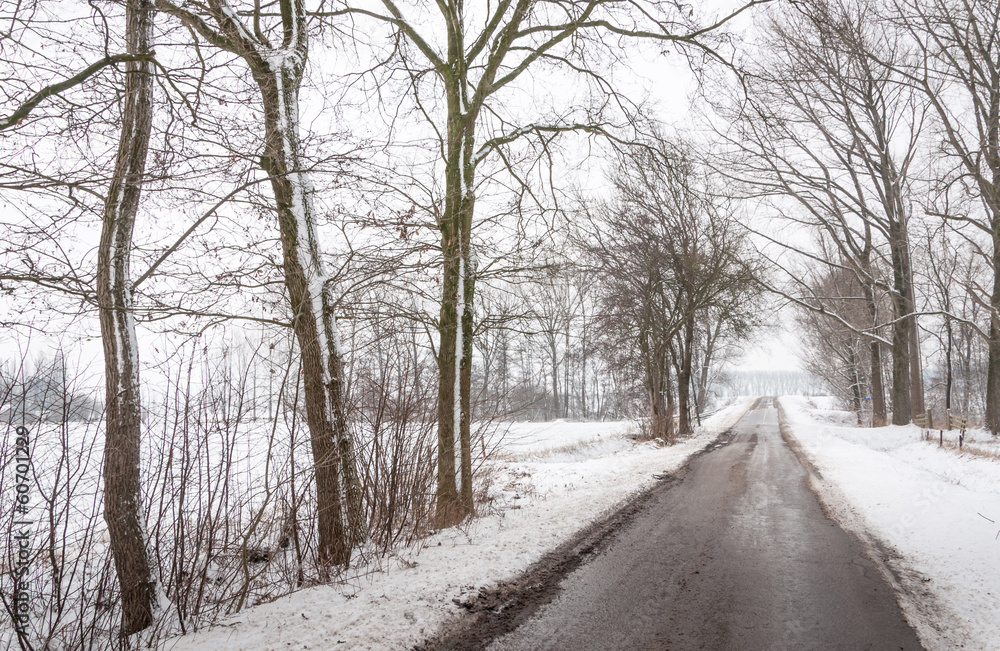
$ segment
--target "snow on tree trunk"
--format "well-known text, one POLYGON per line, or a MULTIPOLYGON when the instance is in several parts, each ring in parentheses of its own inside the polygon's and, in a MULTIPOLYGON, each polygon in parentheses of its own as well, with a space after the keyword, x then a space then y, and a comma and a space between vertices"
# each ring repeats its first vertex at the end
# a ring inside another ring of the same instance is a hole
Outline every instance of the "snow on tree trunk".
MULTIPOLYGON (((118 153, 103 215, 96 284, 104 357, 106 389, 105 447, 103 468, 104 490, 104 518, 107 523, 111 550, 121 593, 123 634, 130 635, 151 626, 157 606, 157 587, 148 550, 140 490, 141 411, 138 357, 129 270, 133 231, 141 192, 151 130, 153 78, 150 61, 134 61, 126 66, 125 99, 118 153)), ((126 5, 127 49, 130 54, 148 54, 152 42, 153 8, 150 0, 129 0, 126 5)))
MULTIPOLYGON (((461 370, 464 348, 464 331, 463 327, 457 327, 454 359, 455 369, 455 374, 453 394, 453 423, 461 424, 462 416, 461 385, 461 370)), ((464 319, 465 305, 465 260, 460 256, 458 263, 457 293, 456 302, 456 324, 462 324, 464 319)))
POLYGON ((459 321, 462 334, 462 344, 459 348, 460 354, 459 376, 460 406, 460 466, 461 470, 460 493, 463 512, 468 515, 474 512, 473 478, 471 456, 471 391, 473 336, 473 305, 476 267, 477 261, 470 251, 467 236, 462 265, 462 292, 461 296, 462 312, 459 321))
POLYGON ((247 26, 226 0, 212 0, 212 11, 196 5, 179 6, 167 0, 156 0, 158 8, 176 17, 216 47, 240 56, 247 64, 261 94, 264 113, 265 144, 259 163, 271 181, 282 245, 284 280, 291 308, 293 328, 300 351, 306 414, 315 469, 319 558, 321 565, 347 565, 353 548, 366 534, 362 497, 353 444, 344 411, 343 355, 333 311, 330 278, 324 266, 316 230, 311 181, 305 167, 299 138, 298 95, 308 53, 308 34, 305 8, 301 0, 278 0, 283 42, 276 48, 247 26), (217 30, 210 26, 209 20, 218 25, 217 30))
POLYGON ((283 251, 284 276, 293 315, 293 327, 300 350, 307 418, 315 471, 318 506, 319 556, 322 564, 345 565, 349 563, 352 548, 364 535, 361 491, 356 471, 355 454, 344 411, 343 355, 333 309, 329 276, 324 265, 315 226, 311 181, 302 164, 298 130, 298 90, 305 61, 305 51, 286 50, 265 57, 263 66, 253 70, 264 101, 266 140, 261 162, 270 179, 275 198, 283 251))
POLYGON ((445 207, 440 223, 443 260, 442 298, 439 328, 440 339, 438 365, 440 377, 438 400, 438 462, 436 518, 439 527, 454 525, 473 512, 471 448, 471 367, 473 336, 473 313, 476 261, 471 251, 471 231, 475 200, 473 190, 472 137, 462 119, 458 96, 449 98, 454 105, 449 130, 445 207), (459 438, 460 466, 460 487, 455 483, 459 478, 455 465, 455 435, 459 438))

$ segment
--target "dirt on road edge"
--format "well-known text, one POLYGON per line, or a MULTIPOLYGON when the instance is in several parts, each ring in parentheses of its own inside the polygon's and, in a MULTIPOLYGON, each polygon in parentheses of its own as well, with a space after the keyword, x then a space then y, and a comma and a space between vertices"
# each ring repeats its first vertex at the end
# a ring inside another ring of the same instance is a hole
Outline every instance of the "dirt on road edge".
MULTIPOLYGON (((560 590, 559 585, 563 578, 608 546, 617 532, 634 520, 651 498, 671 489, 685 477, 693 460, 727 443, 732 428, 721 433, 701 450, 691 455, 680 468, 659 480, 651 487, 630 498, 621 506, 596 520, 533 564, 519 576, 481 589, 474 595, 455 602, 469 613, 447 626, 435 636, 414 647, 412 651, 466 651, 485 648, 495 639, 514 630, 526 621, 540 608, 553 600, 560 590)), ((760 404, 760 398, 747 406, 736 422, 760 404)))

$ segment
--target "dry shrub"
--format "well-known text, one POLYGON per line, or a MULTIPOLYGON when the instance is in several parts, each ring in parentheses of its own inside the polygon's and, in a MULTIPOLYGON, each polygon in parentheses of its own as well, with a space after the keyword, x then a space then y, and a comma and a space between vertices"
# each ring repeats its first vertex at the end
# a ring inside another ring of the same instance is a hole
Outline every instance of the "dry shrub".
MULTIPOLYGON (((56 403, 78 394, 66 387, 43 398, 40 408, 22 414, 34 440, 33 518, 30 644, 37 649, 110 649, 149 645, 166 636, 189 632, 210 625, 221 617, 331 578, 317 563, 312 458, 302 409, 298 373, 290 347, 262 356, 255 351, 188 346, 176 350, 162 384, 144 394, 143 498, 149 544, 165 606, 152 629, 130 639, 119 638, 120 612, 118 588, 103 515, 101 473, 103 426, 101 421, 46 420, 53 413, 69 413, 71 406, 56 403)), ((368 400, 355 405, 353 422, 358 441, 358 466, 364 485, 371 540, 354 556, 362 564, 417 540, 428 531, 432 507, 436 424, 424 405, 432 404, 436 386, 417 382, 396 364, 384 367, 381 382, 356 387, 368 400)), ((3 430, 0 476, 0 520, 13 532, 13 466, 13 425, 3 430)), ((12 532, 5 538, 0 593, 9 612, 15 545, 12 532)), ((17 647, 17 641, 5 631, 0 633, 0 646, 17 647)), ((0 389, 18 386, 16 378, 0 389)))

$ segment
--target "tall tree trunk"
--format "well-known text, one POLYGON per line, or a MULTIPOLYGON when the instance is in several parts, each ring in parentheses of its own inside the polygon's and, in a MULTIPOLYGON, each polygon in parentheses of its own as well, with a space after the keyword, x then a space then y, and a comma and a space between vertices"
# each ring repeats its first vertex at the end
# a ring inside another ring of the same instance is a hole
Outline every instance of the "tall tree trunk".
MULTIPOLYGON (((1000 430, 1000 324, 995 316, 991 320, 988 345, 988 358, 986 400, 986 425, 995 436, 1000 430)), ((993 309, 1000 309, 1000 305, 996 305, 993 309)))
MULTIPOLYGON (((870 383, 872 403, 872 427, 884 427, 888 422, 888 417, 886 409, 884 381, 884 375, 880 342, 873 340, 870 344, 870 383)), ((878 307, 875 301, 874 292, 871 286, 867 282, 862 282, 862 288, 872 325, 878 324, 878 307)))
POLYGON ((552 371, 551 376, 552 398, 551 406, 552 410, 550 417, 554 419, 559 417, 561 403, 558 378, 559 377, 558 354, 556 335, 553 331, 548 333, 551 365, 552 371))
POLYGON ((968 414, 971 407, 971 389, 970 385, 972 377, 972 358, 973 352, 972 348, 973 340, 973 335, 968 331, 968 327, 963 324, 962 329, 964 333, 963 337, 965 342, 964 353, 961 357, 960 367, 962 371, 963 383, 962 401, 961 405, 963 414, 968 414))
POLYGON ((570 323, 568 317, 565 328, 564 349, 564 373, 563 394, 562 417, 569 418, 569 413, 570 397, 572 393, 572 389, 570 385, 571 379, 571 373, 569 352, 570 348, 570 323))
POLYGON ((458 372, 456 357, 461 346, 458 340, 458 287, 461 282, 460 259, 457 238, 457 225, 443 219, 441 225, 443 261, 442 301, 439 322, 438 368, 439 375, 438 398, 438 430, 436 496, 436 522, 438 527, 447 527, 459 523, 463 517, 459 503, 457 483, 455 436, 456 424, 459 419, 458 393, 456 387, 458 372))
POLYGON ((445 207, 439 223, 443 258, 442 300, 439 325, 440 342, 438 363, 440 376, 438 400, 438 462, 436 517, 439 528, 454 525, 473 512, 471 464, 471 359, 473 328, 473 304, 475 285, 475 259, 471 252, 471 228, 474 209, 472 149, 474 145, 470 126, 461 111, 461 101, 457 84, 453 84, 448 94, 449 112, 447 151, 445 207), (461 493, 456 485, 455 452, 456 433, 459 439, 461 454, 461 493))
MULTIPOLYGON (((952 323, 950 317, 945 317, 946 331, 946 362, 945 397, 945 409, 950 411, 952 404, 953 380, 953 332, 952 323)), ((945 309, 950 311, 950 305, 946 305, 945 309)))
POLYGON ((716 325, 714 332, 710 322, 706 327, 706 346, 702 365, 698 382, 697 399, 697 403, 701 409, 705 409, 705 402, 707 398, 707 388, 709 380, 710 371, 714 356, 714 350, 722 325, 722 319, 720 318, 716 325))
POLYGON ((985 150, 985 160, 991 172, 989 183, 980 183, 990 216, 990 227, 993 249, 992 255, 993 285, 990 305, 991 309, 988 345, 988 359, 985 415, 986 425, 995 437, 1000 430, 1000 75, 996 74, 995 67, 991 65, 989 69, 994 72, 990 78, 990 83, 986 86, 988 98, 985 118, 986 134, 986 142, 981 144, 980 148, 985 150))
MULTIPOLYGON (((125 99, 118 153, 103 215, 96 282, 106 381, 106 428, 103 470, 104 488, 104 518, 107 523, 111 550, 121 593, 123 634, 130 635, 151 626, 157 605, 157 590, 153 567, 146 544, 140 477, 141 414, 138 356, 129 271, 133 232, 140 198, 151 130, 153 79, 150 60, 129 62, 126 68, 125 99)), ((126 4, 126 45, 129 54, 150 54, 154 12, 151 0, 129 0, 126 4)))
POLYGON ((588 335, 585 306, 582 306, 581 323, 581 388, 580 393, 582 418, 587 419, 588 415, 587 388, 587 359, 588 355, 587 340, 588 335))
POLYGON ((672 385, 671 366, 665 351, 662 360, 662 372, 661 395, 665 398, 666 404, 664 418, 663 416, 665 429, 664 438, 668 443, 673 444, 675 440, 675 428, 674 424, 675 402, 674 394, 672 385))
POLYGON ((857 423, 859 426, 863 424, 862 414, 861 377, 859 370, 859 361, 852 346, 848 352, 851 377, 851 390, 853 407, 856 414, 857 423))
POLYGON ((881 350, 881 344, 877 341, 871 341, 870 346, 870 364, 871 370, 870 381, 872 396, 872 427, 881 427, 888 424, 885 399, 884 374, 881 350))
POLYGON ((920 354, 919 333, 917 317, 912 316, 908 319, 909 325, 909 363, 910 377, 911 413, 923 413, 925 409, 922 369, 922 363, 920 354))
POLYGON ((694 332, 694 316, 692 313, 685 321, 682 332, 682 341, 678 351, 677 368, 677 392, 679 417, 678 434, 682 436, 690 435, 693 431, 691 416, 690 393, 691 382, 694 332))
MULTIPOLYGON (((1000 319, 997 315, 1000 311, 1000 211, 995 211, 991 221, 993 235, 993 288, 991 300, 992 313, 990 317, 990 324, 988 344, 988 356, 987 381, 985 401, 986 413, 986 425, 995 436, 1000 430, 1000 319)), ((994 187, 1000 185, 995 182, 994 187)))
POLYGON ((657 369, 655 361, 651 366, 651 374, 648 384, 648 390, 650 403, 651 425, 651 436, 669 442, 672 438, 672 418, 666 402, 667 394, 667 384, 668 380, 665 374, 666 367, 657 369))
POLYGON ((417 340, 415 333, 411 333, 411 348, 412 360, 414 371, 414 394, 418 396, 422 394, 422 368, 417 340))
POLYGON ((460 489, 461 506, 464 516, 474 513, 474 503, 471 449, 471 422, 472 418, 471 401, 473 339, 474 330, 473 312, 476 271, 476 259, 469 253, 471 226, 471 205, 463 206, 464 250, 464 286, 462 298, 463 304, 461 325, 462 329, 462 344, 460 370, 460 466, 461 470, 460 489))
POLYGON ((909 358, 908 347, 908 326, 902 321, 894 324, 892 344, 892 379, 891 396, 892 400, 893 424, 904 425, 910 422, 909 358))
POLYGON ((508 402, 508 377, 509 373, 508 364, 508 341, 506 332, 504 330, 502 333, 500 357, 501 387, 502 404, 504 411, 506 411, 508 402))
POLYGON ((900 175, 890 151, 891 129, 887 124, 886 109, 880 97, 868 94, 867 104, 878 152, 877 167, 882 193, 893 278, 893 303, 894 313, 893 342, 893 424, 907 424, 913 413, 923 412, 923 390, 917 326, 912 271, 904 193, 900 183, 900 175))
MULTIPOLYGON (((893 379, 892 392, 893 424, 904 425, 910 422, 912 414, 915 408, 911 360, 913 356, 911 341, 917 336, 913 329, 914 320, 911 316, 913 311, 911 281, 912 275, 909 266, 908 242, 900 208, 888 214, 888 236, 893 277, 892 301, 894 318, 892 344, 892 357, 893 379)), ((885 188, 895 196, 895 185, 886 181, 885 188)), ((897 203, 889 198, 887 210, 891 211, 897 203)))
POLYGON ((665 441, 671 441, 672 425, 665 400, 669 380, 665 372, 670 365, 666 360, 667 355, 662 348, 651 341, 648 332, 640 333, 639 342, 644 368, 645 382, 650 408, 650 435, 654 438, 661 438, 665 441))
POLYGON ((922 366, 920 351, 920 340, 917 317, 915 316, 916 305, 913 282, 913 275, 908 246, 908 238, 904 229, 901 237, 903 244, 902 256, 904 263, 903 272, 906 279, 906 293, 907 313, 911 315, 907 320, 909 332, 908 349, 910 378, 911 406, 911 413, 921 413, 925 412, 922 366))
POLYGON ((908 302, 905 298, 905 287, 901 287, 902 282, 898 275, 899 269, 894 267, 897 283, 892 295, 892 299, 896 321, 893 325, 891 356, 892 362, 892 384, 891 393, 893 417, 892 422, 897 425, 904 425, 910 422, 911 414, 910 370, 909 366, 910 352, 909 348, 910 320, 906 318, 908 302))
POLYGON ((345 415, 344 394, 344 367, 338 332, 334 317, 330 281, 323 262, 316 232, 310 181, 302 163, 298 129, 298 90, 305 61, 304 56, 273 58, 251 67, 262 94, 265 120, 265 151, 261 158, 262 167, 268 174, 275 197, 283 254, 283 272, 293 317, 293 328, 300 350, 307 421, 315 470, 319 556, 321 564, 348 565, 354 544, 364 538, 365 530, 360 482, 357 476, 355 454, 345 415))
POLYGON ((311 181, 303 163, 299 137, 298 94, 308 55, 309 32, 303 0, 278 0, 282 26, 280 47, 274 47, 234 11, 210 10, 193 2, 180 7, 169 0, 155 0, 160 9, 177 17, 188 27, 219 48, 241 57, 247 64, 261 94, 264 112, 265 144, 259 163, 269 178, 274 195, 283 254, 283 268, 293 320, 293 328, 300 350, 307 418, 315 470, 319 559, 322 565, 349 563, 352 547, 367 535, 360 484, 357 473, 354 445, 346 422, 344 396, 346 390, 343 359, 333 308, 331 280, 324 266, 316 231, 311 181), (209 25, 208 17, 218 25, 217 32, 209 25))

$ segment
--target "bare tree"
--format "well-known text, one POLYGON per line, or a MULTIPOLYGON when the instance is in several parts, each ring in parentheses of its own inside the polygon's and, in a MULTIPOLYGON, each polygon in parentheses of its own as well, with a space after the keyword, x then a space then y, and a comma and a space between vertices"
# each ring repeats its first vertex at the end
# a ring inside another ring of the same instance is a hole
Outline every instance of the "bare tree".
POLYGON ((970 288, 976 297, 991 313, 988 337, 989 356, 986 389, 986 425, 995 433, 1000 431, 1000 277, 1000 114, 1000 18, 995 1, 956 2, 951 0, 931 0, 927 2, 900 1, 895 4, 897 23, 907 29, 922 54, 919 64, 903 68, 910 83, 922 92, 934 114, 944 157, 953 163, 953 171, 945 177, 945 186, 932 211, 942 218, 967 225, 979 231, 988 242, 982 249, 976 244, 977 251, 993 272, 988 286, 970 288), (971 209, 962 205, 962 196, 972 197, 979 205, 971 209))
POLYGON ((982 285, 992 271, 975 246, 970 245, 959 223, 939 222, 922 235, 920 266, 924 271, 924 294, 929 310, 938 316, 928 330, 938 343, 937 348, 938 365, 933 374, 934 384, 929 387, 929 393, 937 398, 935 408, 952 409, 978 420, 978 405, 982 404, 982 388, 985 384, 985 375, 980 376, 979 370, 989 368, 983 352, 988 346, 988 312, 971 289, 982 285))
MULTIPOLYGON (((110 11, 95 30, 91 10, 69 11, 34 2, 4 4, 0 11, 3 46, 0 61, 4 69, 0 86, 0 184, 4 202, 3 220, 4 244, 0 252, 0 282, 8 289, 46 306, 45 315, 89 313, 95 306, 93 249, 77 251, 67 233, 88 233, 101 218, 114 163, 122 100, 121 72, 127 63, 151 56, 114 51, 122 42, 121 10, 110 11), (45 155, 58 147, 60 156, 45 155), (92 138, 95 131, 108 138, 92 138), (71 53, 61 44, 72 43, 71 53)), ((10 311, 4 316, 4 326, 26 326, 26 321, 10 311)), ((42 325, 34 314, 30 328, 42 325)))
MULTIPOLYGON (((141 498, 140 445, 142 438, 139 365, 129 268, 133 249, 132 237, 143 183, 152 122, 153 75, 148 58, 129 62, 126 69, 125 96, 118 153, 105 207, 98 259, 96 286, 104 354, 106 389, 105 451, 104 462, 104 514, 121 591, 124 635, 132 634, 151 625, 158 605, 157 583, 146 545, 144 517, 141 498)), ((129 0, 126 4, 126 47, 130 54, 147 56, 151 53, 154 10, 151 0, 129 0)))
POLYGON ((543 340, 549 362, 551 395, 549 413, 551 418, 568 418, 571 391, 569 374, 570 362, 571 332, 579 297, 575 294, 568 262, 564 260, 559 262, 553 261, 541 270, 541 275, 532 286, 532 293, 528 300, 538 333, 543 340))
POLYGON ((872 369, 878 370, 878 364, 872 364, 872 358, 865 355, 870 342, 861 333, 867 326, 869 317, 867 303, 857 276, 847 265, 837 268, 823 268, 806 281, 812 288, 815 296, 820 297, 818 304, 823 310, 801 309, 797 321, 806 336, 806 367, 816 376, 823 379, 836 395, 847 403, 855 413, 859 425, 865 424, 869 413, 876 424, 878 416, 867 404, 867 400, 875 396, 876 384, 872 369), (831 318, 834 313, 841 318, 831 318))
MULTIPOLYGON (((473 6, 460 0, 435 2, 436 10, 405 12, 394 0, 381 0, 381 11, 347 2, 347 12, 381 22, 391 30, 393 47, 388 62, 397 62, 418 111, 436 133, 437 154, 443 166, 443 196, 428 207, 439 229, 443 264, 442 293, 439 323, 438 466, 438 517, 442 527, 458 522, 473 510, 470 446, 470 403, 474 310, 478 257, 472 246, 476 198, 480 191, 486 161, 495 161, 513 175, 512 185, 529 189, 528 179, 514 170, 511 147, 529 140, 536 143, 535 160, 548 161, 551 141, 562 132, 577 131, 596 133, 611 131, 617 112, 633 108, 617 87, 596 68, 594 61, 619 59, 623 42, 659 41, 714 54, 709 44, 712 33, 732 16, 707 26, 696 26, 685 6, 646 0, 559 0, 541 3, 530 0, 506 0, 473 6), (593 89, 598 98, 592 107, 557 109, 528 118, 500 105, 504 97, 546 65, 563 71, 593 89), (460 450, 460 478, 454 464, 456 440, 460 450)), ((735 13, 758 3, 752 0, 735 13)), ((538 199, 527 189, 529 200, 538 199)))
POLYGON ((311 180, 303 155, 299 131, 299 90, 307 61, 310 31, 305 7, 301 0, 280 0, 277 16, 257 3, 247 13, 234 8, 228 0, 212 0, 206 5, 175 4, 167 0, 157 0, 158 9, 175 17, 215 47, 238 56, 246 63, 260 94, 263 109, 264 147, 259 164, 271 182, 282 244, 284 280, 292 310, 292 322, 302 357, 304 391, 317 486, 320 563, 347 565, 354 545, 365 535, 361 492, 355 464, 353 444, 344 411, 344 364, 335 317, 331 283, 316 232, 311 180))
MULTIPOLYGON (((908 58, 900 35, 877 16, 875 4, 866 0, 817 0, 789 7, 781 17, 769 21, 762 46, 767 53, 755 62, 746 83, 747 99, 739 104, 742 115, 729 141, 745 156, 743 168, 761 193, 792 200, 788 209, 779 208, 787 219, 825 231, 838 254, 832 265, 848 264, 858 276, 869 303, 870 323, 864 330, 871 336, 871 362, 878 365, 879 322, 877 294, 888 290, 892 298, 892 408, 894 423, 909 423, 910 415, 923 410, 922 380, 908 231, 912 186, 910 170, 917 152, 926 108, 896 68, 908 58), (886 259, 892 279, 882 279, 874 271, 877 259, 886 259)), ((876 390, 875 423, 884 422, 885 409, 876 390)))
POLYGON ((716 192, 686 146, 661 144, 639 149, 624 157, 615 181, 616 199, 592 229, 588 248, 601 275, 602 311, 600 322, 605 335, 634 350, 635 364, 643 368, 652 417, 654 436, 673 439, 671 365, 675 368, 679 435, 691 434, 694 343, 697 315, 710 307, 728 305, 735 296, 752 303, 758 294, 759 269, 747 247, 746 233, 739 227, 725 200, 716 192))
MULTIPOLYGON (((696 405, 699 413, 708 408, 710 399, 710 389, 717 381, 724 365, 742 353, 742 346, 768 321, 761 310, 763 289, 759 284, 736 292, 725 294, 717 303, 701 311, 696 319, 697 328, 694 353, 697 357, 697 375, 695 379, 696 405)), ((757 271, 763 277, 762 268, 757 271)))

